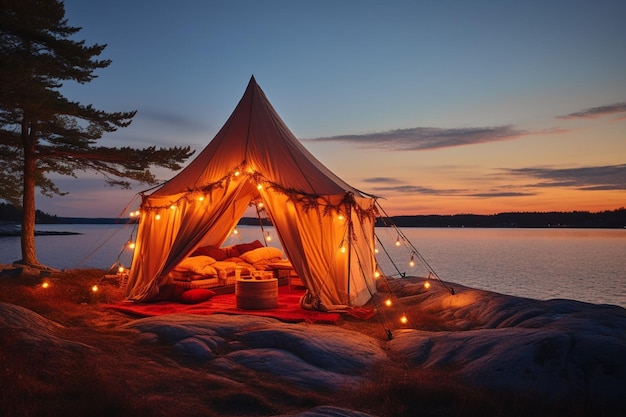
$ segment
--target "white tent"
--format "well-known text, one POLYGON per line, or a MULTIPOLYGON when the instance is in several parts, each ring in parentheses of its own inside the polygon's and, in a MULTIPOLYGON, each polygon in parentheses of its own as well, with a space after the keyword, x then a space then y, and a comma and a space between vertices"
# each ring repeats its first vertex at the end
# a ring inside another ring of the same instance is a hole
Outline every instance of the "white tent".
POLYGON ((130 300, 144 301, 155 297, 168 279, 168 273, 200 246, 223 244, 250 204, 262 202, 274 226, 284 251, 307 290, 307 304, 323 309, 349 305, 358 306, 365 304, 376 291, 375 280, 376 264, 374 249, 375 198, 350 186, 325 167, 302 145, 284 123, 252 77, 242 98, 225 124, 204 150, 183 170, 149 195, 143 195, 135 249, 126 295, 130 300))

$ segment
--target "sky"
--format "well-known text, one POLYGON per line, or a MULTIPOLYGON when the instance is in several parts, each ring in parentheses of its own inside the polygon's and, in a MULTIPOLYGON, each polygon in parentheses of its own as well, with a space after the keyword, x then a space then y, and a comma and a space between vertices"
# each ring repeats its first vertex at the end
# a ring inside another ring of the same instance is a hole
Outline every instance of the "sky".
MULTIPOLYGON (((108 44, 100 58, 112 59, 110 67, 97 71, 98 79, 83 85, 68 83, 61 90, 68 98, 107 111, 138 111, 130 127, 103 136, 99 146, 190 146, 199 153, 220 129, 235 108, 252 75, 288 127, 321 162, 354 187, 377 196, 387 214, 491 214, 516 211, 602 211, 626 207, 626 0, 376 1, 318 0, 314 1, 108 0, 69 0, 64 3, 69 25, 83 28, 76 37, 89 43, 108 44)), ((125 217, 138 203, 136 196, 146 185, 121 190, 109 187, 99 174, 78 172, 78 178, 55 177, 56 185, 69 194, 57 198, 37 197, 37 209, 61 216, 96 217, 125 217)), ((175 173, 156 170, 159 179, 166 180, 175 173)))

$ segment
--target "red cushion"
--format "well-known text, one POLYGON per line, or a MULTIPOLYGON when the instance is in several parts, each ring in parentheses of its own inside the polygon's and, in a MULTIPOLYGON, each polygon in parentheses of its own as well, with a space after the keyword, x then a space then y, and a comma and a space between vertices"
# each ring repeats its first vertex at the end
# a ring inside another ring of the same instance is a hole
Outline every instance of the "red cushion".
POLYGON ((240 255, 245 253, 249 251, 254 249, 254 248, 251 243, 242 243, 244 244, 239 244, 235 245, 236 249, 238 250, 240 255))
POLYGON ((184 292, 178 297, 178 301, 182 303, 189 304, 194 304, 206 301, 216 294, 212 291, 207 289, 199 288, 194 289, 190 289, 184 292))
POLYGON ((237 247, 239 245, 234 245, 236 246, 232 246, 224 247, 223 249, 226 255, 226 258, 232 258, 239 257, 241 253, 240 252, 237 247))
POLYGON ((208 246, 204 247, 199 247, 193 252, 191 256, 199 256, 203 255, 205 256, 209 256, 213 258, 217 261, 222 261, 226 259, 227 255, 225 251, 219 248, 212 246, 208 246))
POLYGON ((256 249, 261 248, 265 246, 263 243, 258 240, 256 240, 250 243, 250 244, 252 247, 252 249, 256 249))

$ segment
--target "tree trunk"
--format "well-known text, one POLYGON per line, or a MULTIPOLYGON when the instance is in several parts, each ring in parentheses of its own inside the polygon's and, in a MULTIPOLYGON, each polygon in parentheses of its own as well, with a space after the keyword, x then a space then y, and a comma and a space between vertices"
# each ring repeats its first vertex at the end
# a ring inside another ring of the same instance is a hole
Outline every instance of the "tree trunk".
POLYGON ((35 150, 36 138, 36 130, 32 127, 25 116, 22 123, 22 138, 24 153, 23 192, 22 206, 23 212, 21 234, 22 263, 33 266, 39 266, 35 246, 35 192, 36 158, 35 150))

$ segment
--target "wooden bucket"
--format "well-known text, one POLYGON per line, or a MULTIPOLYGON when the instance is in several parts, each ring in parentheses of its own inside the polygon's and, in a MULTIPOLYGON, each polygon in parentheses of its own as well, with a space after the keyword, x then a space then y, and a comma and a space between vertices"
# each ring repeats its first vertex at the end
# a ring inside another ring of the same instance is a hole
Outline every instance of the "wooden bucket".
POLYGON ((250 279, 246 280, 242 279, 238 279, 235 286, 236 302, 237 308, 252 310, 258 310, 276 308, 278 305, 278 280, 274 278, 269 279, 250 279))

